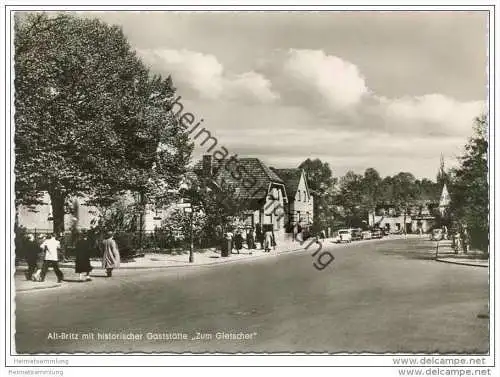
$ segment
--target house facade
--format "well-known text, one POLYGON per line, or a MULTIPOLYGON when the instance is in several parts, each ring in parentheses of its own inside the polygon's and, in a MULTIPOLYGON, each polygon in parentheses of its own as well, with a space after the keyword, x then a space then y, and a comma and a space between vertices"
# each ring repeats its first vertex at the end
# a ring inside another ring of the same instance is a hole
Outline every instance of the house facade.
MULTIPOLYGON (((51 202, 49 194, 44 192, 41 198, 41 204, 31 206, 21 205, 16 208, 17 224, 31 231, 36 232, 48 233, 53 231, 53 219, 51 202)), ((64 219, 65 230, 75 225, 79 229, 88 229, 92 227, 93 222, 97 220, 100 214, 98 208, 93 206, 87 205, 85 198, 74 198, 69 200, 64 219)))
MULTIPOLYGON (((17 223, 31 232, 49 233, 53 231, 53 219, 51 202, 49 194, 44 192, 41 199, 43 204, 29 206, 21 205, 16 208, 17 223)), ((64 224, 65 230, 69 230, 73 226, 80 230, 87 230, 95 226, 101 214, 98 207, 87 204, 87 199, 84 197, 78 197, 69 200, 64 219, 64 224)), ((153 231, 157 228, 161 227, 162 220, 167 217, 170 208, 158 209, 153 205, 147 204, 142 219, 142 231, 153 231)), ((121 200, 126 204, 132 204, 139 199, 131 193, 122 196, 121 200)))
POLYGON ((307 184, 306 174, 303 169, 279 169, 273 168, 273 171, 285 182, 285 186, 288 198, 288 204, 286 208, 286 213, 285 226, 288 233, 291 233, 293 228, 297 224, 299 224, 301 228, 309 228, 313 225, 314 211, 314 199, 307 184))
POLYGON ((434 226, 436 218, 434 214, 437 205, 434 201, 422 200, 410 207, 406 215, 399 210, 393 205, 389 204, 376 206, 375 212, 369 213, 368 223, 370 227, 380 228, 384 229, 390 233, 428 233, 434 226))
POLYGON ((246 227, 263 227, 272 226, 277 241, 283 241, 285 236, 286 211, 288 204, 288 199, 284 180, 257 158, 237 158, 230 164, 226 161, 221 162, 210 155, 204 155, 201 163, 202 173, 205 177, 210 177, 217 186, 233 187, 242 204, 242 220, 246 227))

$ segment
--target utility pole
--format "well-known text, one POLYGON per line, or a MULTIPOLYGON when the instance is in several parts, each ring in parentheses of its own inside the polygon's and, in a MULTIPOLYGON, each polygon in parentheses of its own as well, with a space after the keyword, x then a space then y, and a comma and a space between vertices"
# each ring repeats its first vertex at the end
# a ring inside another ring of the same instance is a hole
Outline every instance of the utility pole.
POLYGON ((193 209, 191 206, 190 219, 190 236, 189 255, 189 263, 193 263, 194 261, 194 255, 193 251, 194 247, 193 242, 193 209))

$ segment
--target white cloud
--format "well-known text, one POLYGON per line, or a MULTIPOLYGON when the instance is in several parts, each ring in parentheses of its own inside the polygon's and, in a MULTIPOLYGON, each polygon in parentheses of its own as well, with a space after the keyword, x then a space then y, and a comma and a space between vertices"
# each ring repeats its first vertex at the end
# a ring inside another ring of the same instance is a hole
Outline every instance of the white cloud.
POLYGON ((159 49, 155 50, 138 50, 138 54, 157 71, 165 72, 172 75, 175 85, 179 84, 197 92, 202 99, 237 99, 250 100, 262 103, 271 103, 280 97, 271 89, 271 82, 262 75, 253 71, 236 74, 226 73, 223 66, 214 55, 186 50, 159 49))
POLYGON ((472 122, 484 109, 484 101, 462 102, 442 94, 429 94, 421 96, 411 96, 400 98, 387 98, 369 89, 363 75, 356 65, 339 57, 327 54, 321 50, 290 50, 283 60, 284 69, 277 81, 285 79, 285 84, 279 87, 288 94, 285 98, 294 103, 300 103, 311 112, 327 121, 335 128, 347 126, 352 129, 368 129, 400 134, 462 136, 471 134, 472 122), (317 96, 323 99, 324 103, 317 103, 317 96))
POLYGON ((262 103, 269 103, 278 99, 279 95, 274 92, 271 88, 271 82, 260 74, 259 74, 252 71, 237 75, 227 80, 225 85, 229 95, 236 96, 236 97, 243 96, 258 98, 262 103))
POLYGON ((312 87, 320 93, 328 103, 336 108, 344 108, 359 103, 363 96, 368 93, 368 89, 365 83, 365 78, 361 75, 357 66, 336 56, 326 55, 322 50, 299 50, 291 49, 283 66, 286 75, 302 84, 302 89, 312 87))
POLYGON ((395 127, 413 128, 416 132, 431 133, 439 133, 451 135, 467 135, 471 134, 471 129, 474 118, 478 116, 485 109, 485 105, 483 101, 460 102, 452 98, 439 94, 430 94, 428 95, 395 99, 381 98, 380 105, 385 113, 388 122, 392 122, 395 127))

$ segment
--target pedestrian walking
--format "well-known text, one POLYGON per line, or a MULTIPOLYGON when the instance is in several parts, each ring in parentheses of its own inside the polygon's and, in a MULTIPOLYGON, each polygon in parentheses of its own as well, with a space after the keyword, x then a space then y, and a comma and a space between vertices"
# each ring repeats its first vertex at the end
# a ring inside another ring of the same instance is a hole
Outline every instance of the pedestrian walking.
POLYGON ((86 281, 91 281, 90 273, 93 269, 90 262, 90 256, 92 248, 92 244, 90 243, 87 234, 82 234, 79 238, 76 244, 75 249, 76 256, 75 263, 75 273, 79 274, 79 279, 81 282, 86 281))
POLYGON ((43 242, 40 247, 45 253, 44 260, 40 275, 40 281, 43 282, 47 273, 49 268, 52 267, 57 277, 58 284, 63 281, 64 276, 61 270, 60 270, 58 261, 59 259, 59 254, 61 247, 60 242, 55 238, 55 234, 51 234, 48 239, 43 242))
POLYGON ((262 227, 263 226, 259 223, 256 224, 255 234, 255 238, 256 240, 259 244, 261 249, 264 249, 264 233, 262 227))
POLYGON ((298 241, 298 237, 297 239, 299 232, 300 234, 299 229, 299 225, 297 222, 293 227, 292 233, 293 231, 293 237, 292 242, 298 241))
POLYGON ((266 252, 270 252, 271 248, 272 246, 273 248, 273 233, 269 228, 264 234, 264 239, 263 243, 264 251, 266 252))
POLYGON ((67 242, 66 237, 65 237, 63 232, 59 232, 61 233, 57 234, 56 239, 57 240, 60 242, 60 247, 58 255, 59 260, 63 261, 61 262, 66 262, 67 260, 67 255, 66 257, 67 251, 67 242))
POLYGON ((462 244, 464 253, 468 253, 470 245, 470 236, 467 228, 467 224, 462 227, 462 231, 461 240, 462 244))
POLYGON ((106 273, 107 277, 112 277, 112 272, 114 268, 119 268, 120 264, 120 256, 117 244, 113 238, 113 233, 109 231, 106 235, 106 239, 102 243, 102 249, 103 255, 102 268, 106 269, 106 273))
POLYGON ((459 250, 460 250, 461 246, 460 240, 461 236, 458 230, 453 234, 452 246, 455 254, 458 254, 459 250))
POLYGON ((35 241, 35 237, 30 233, 27 237, 27 241, 25 245, 24 244, 24 249, 25 259, 28 265, 28 269, 25 273, 26 280, 31 280, 33 276, 37 269, 37 260, 38 252, 39 248, 35 241))
POLYGON ((219 247, 222 253, 224 249, 224 235, 223 230, 221 225, 217 225, 215 228, 215 234, 216 244, 216 248, 219 247))
POLYGON ((275 236, 274 231, 271 224, 271 236, 272 234, 271 244, 273 248, 274 251, 277 245, 275 236))
POLYGON ((250 252, 250 254, 252 254, 252 250, 255 249, 255 242, 254 229, 252 228, 250 228, 247 233, 246 239, 247 243, 247 246, 250 252))
POLYGON ((242 249, 243 245, 243 239, 240 228, 239 230, 238 228, 234 236, 234 244, 236 251, 237 249, 237 254, 240 254, 240 250, 242 249))
POLYGON ((443 238, 444 240, 448 240, 448 229, 446 225, 444 225, 443 228, 443 238))
POLYGON ((231 254, 232 254, 234 238, 234 233, 233 235, 232 231, 228 230, 225 234, 225 239, 226 247, 228 255, 231 254))
POLYGON ((41 272, 42 270, 45 258, 45 252, 41 247, 42 244, 45 240, 46 239, 44 235, 40 234, 38 238, 35 242, 37 254, 36 252, 36 271, 31 277, 33 281, 40 281, 41 272))

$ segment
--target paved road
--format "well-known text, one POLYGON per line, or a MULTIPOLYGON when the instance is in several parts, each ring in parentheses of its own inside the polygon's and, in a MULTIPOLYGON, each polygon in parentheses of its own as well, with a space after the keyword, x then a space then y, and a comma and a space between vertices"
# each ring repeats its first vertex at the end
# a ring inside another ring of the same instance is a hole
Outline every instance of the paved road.
POLYGON ((488 320, 476 317, 486 308, 488 297, 488 269, 445 264, 419 258, 420 252, 432 247, 429 241, 410 239, 386 241, 364 241, 347 245, 328 245, 324 249, 335 255, 335 261, 322 272, 312 267, 314 249, 257 260, 217 266, 175 269, 126 271, 118 270, 111 280, 97 277, 90 283, 65 283, 61 288, 18 293, 16 299, 16 344, 18 353, 53 352, 280 352, 405 352, 488 353, 488 320), (97 340, 98 334, 133 333, 142 340, 97 340), (248 339, 219 339, 221 333, 245 333, 248 339), (80 339, 51 339, 54 333, 73 333, 80 339), (162 334, 163 339, 148 339, 148 333, 162 334), (202 340, 191 340, 198 332, 204 335, 202 340), (87 333, 93 334, 94 339, 81 339, 87 333), (189 340, 165 339, 179 337, 187 335, 189 340))

